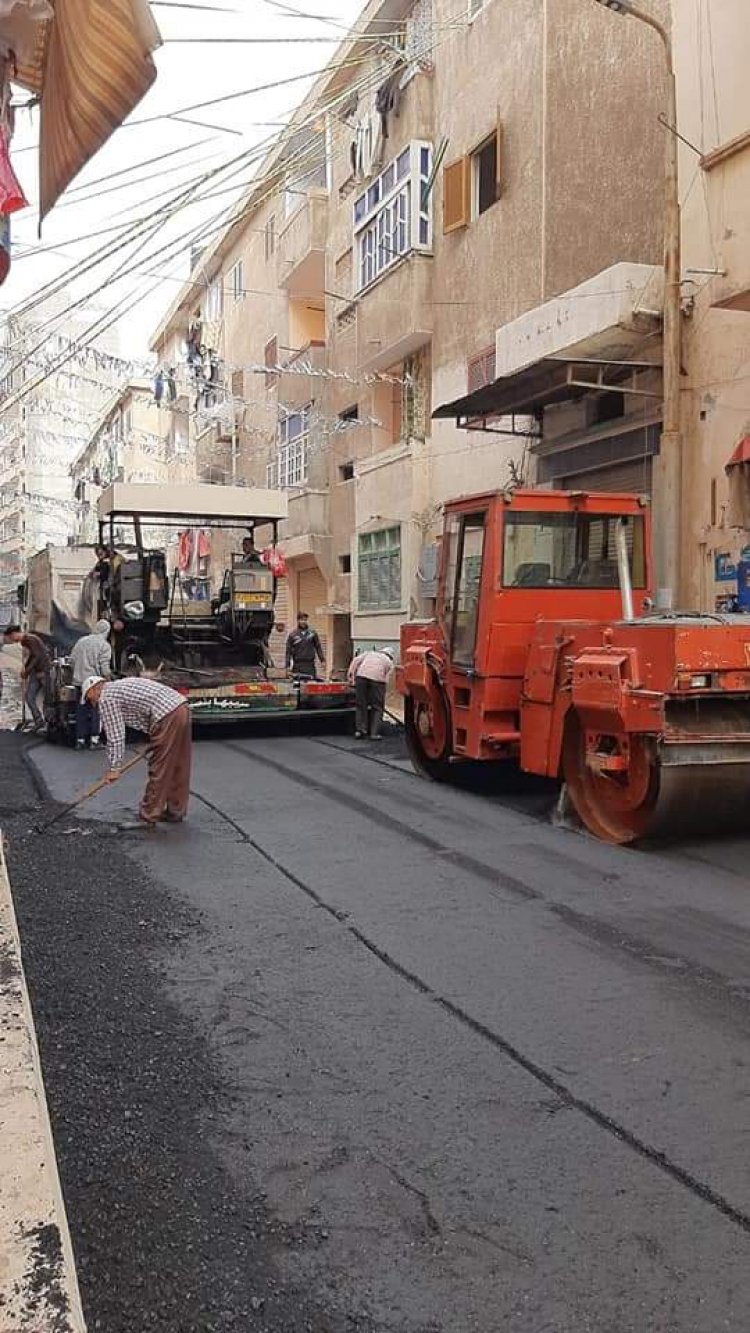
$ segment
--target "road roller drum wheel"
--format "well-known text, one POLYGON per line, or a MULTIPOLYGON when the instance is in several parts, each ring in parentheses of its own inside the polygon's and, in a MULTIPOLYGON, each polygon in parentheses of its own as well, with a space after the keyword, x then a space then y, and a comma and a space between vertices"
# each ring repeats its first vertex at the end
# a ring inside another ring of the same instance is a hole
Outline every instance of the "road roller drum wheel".
POLYGON ((449 775, 451 746, 451 732, 448 705, 443 692, 439 686, 434 686, 427 700, 408 697, 405 704, 405 726, 407 746, 414 768, 423 776, 435 781, 446 781, 449 775))
POLYGON ((622 845, 631 843, 648 836, 654 818, 659 788, 659 767, 653 740, 635 735, 630 738, 626 767, 619 771, 598 771, 587 762, 585 733, 577 718, 572 717, 567 724, 563 752, 563 774, 571 801, 579 817, 588 830, 602 840, 622 845))

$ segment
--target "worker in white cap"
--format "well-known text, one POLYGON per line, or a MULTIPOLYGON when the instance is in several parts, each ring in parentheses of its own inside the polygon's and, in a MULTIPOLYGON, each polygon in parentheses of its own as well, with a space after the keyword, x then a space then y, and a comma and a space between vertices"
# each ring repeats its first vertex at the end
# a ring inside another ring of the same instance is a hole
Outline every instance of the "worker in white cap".
POLYGON ((158 822, 179 823, 185 818, 189 801, 192 748, 190 711, 185 697, 162 683, 145 677, 129 677, 109 682, 99 676, 91 676, 83 683, 82 692, 85 699, 98 707, 107 741, 108 781, 113 782, 119 778, 125 754, 126 728, 141 731, 148 736, 148 778, 137 819, 120 827, 131 829, 154 827, 158 822))
POLYGON ((70 662, 72 670, 72 682, 78 693, 78 702, 76 712, 76 749, 97 748, 100 743, 100 720, 97 708, 86 702, 82 694, 82 687, 85 680, 94 675, 107 678, 111 675, 112 649, 109 639, 111 626, 108 620, 102 619, 97 622, 92 633, 82 637, 74 644, 70 654, 70 662))
POLYGON ((348 670, 349 683, 354 685, 356 700, 356 721, 355 738, 380 741, 380 731, 385 705, 387 681, 394 664, 394 651, 388 644, 381 648, 364 651, 353 658, 348 670))

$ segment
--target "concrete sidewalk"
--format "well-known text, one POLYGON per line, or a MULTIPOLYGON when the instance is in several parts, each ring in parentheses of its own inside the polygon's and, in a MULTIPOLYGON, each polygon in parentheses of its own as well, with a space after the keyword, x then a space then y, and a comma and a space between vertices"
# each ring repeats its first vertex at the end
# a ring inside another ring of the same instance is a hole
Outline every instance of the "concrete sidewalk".
POLYGON ((0 1141, 4 1147, 0 1156, 0 1328, 6 1333, 86 1333, 70 1237, 59 1180, 32 1013, 22 964, 20 943, 2 842, 0 837, 0 1141))

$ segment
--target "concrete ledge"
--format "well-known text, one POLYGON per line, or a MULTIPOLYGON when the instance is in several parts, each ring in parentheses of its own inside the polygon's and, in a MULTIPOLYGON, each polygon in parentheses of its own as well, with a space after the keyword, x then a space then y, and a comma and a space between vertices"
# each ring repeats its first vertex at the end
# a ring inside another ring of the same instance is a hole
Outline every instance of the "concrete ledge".
POLYGON ((22 966, 20 942, 0 834, 0 1144, 0 1328, 5 1333, 86 1333, 70 1238, 59 1179, 30 1002, 22 966))

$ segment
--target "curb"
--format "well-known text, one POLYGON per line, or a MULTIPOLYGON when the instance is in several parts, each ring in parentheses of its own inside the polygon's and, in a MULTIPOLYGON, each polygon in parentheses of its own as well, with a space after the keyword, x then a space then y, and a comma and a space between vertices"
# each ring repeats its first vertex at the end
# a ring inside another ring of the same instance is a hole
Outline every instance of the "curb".
POLYGON ((0 1158, 0 1328, 6 1333, 86 1333, 72 1245, 59 1178, 31 1006, 22 964, 21 948, 2 841, 0 833, 0 1138, 3 1148, 0 1158))

